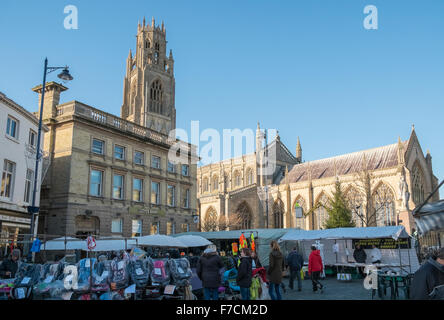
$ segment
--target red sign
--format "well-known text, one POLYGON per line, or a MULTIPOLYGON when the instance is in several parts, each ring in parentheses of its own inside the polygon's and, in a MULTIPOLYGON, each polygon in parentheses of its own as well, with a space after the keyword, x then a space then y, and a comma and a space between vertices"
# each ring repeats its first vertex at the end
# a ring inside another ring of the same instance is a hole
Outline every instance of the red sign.
POLYGON ((88 250, 93 250, 96 246, 96 242, 94 238, 95 237, 89 236, 88 236, 87 240, 87 244, 88 250))

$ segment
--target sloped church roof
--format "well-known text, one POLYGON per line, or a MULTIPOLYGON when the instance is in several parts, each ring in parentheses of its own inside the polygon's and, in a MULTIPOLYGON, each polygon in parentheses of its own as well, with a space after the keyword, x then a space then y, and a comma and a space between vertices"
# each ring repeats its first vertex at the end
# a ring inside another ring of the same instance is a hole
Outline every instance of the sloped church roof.
MULTIPOLYGON (((394 167, 398 165, 398 151, 399 143, 388 145, 371 149, 337 156, 298 164, 292 168, 288 175, 288 183, 294 183, 309 180, 310 173, 312 180, 336 176, 337 175, 345 175, 355 173, 362 171, 364 167, 365 162, 368 170, 374 170, 394 167)), ((401 143, 405 152, 409 142, 408 140, 401 143)), ((286 183, 283 179, 281 183, 286 183)))

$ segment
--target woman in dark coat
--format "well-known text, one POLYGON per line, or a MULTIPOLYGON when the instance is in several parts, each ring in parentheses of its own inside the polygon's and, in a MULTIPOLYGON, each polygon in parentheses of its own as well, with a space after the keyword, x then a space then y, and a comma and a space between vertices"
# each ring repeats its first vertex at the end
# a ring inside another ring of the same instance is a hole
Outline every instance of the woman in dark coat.
POLYGON ((271 252, 269 256, 269 267, 267 271, 268 278, 270 283, 269 286, 269 293, 272 300, 282 300, 280 292, 280 287, 282 280, 282 276, 284 264, 284 259, 283 255, 280 250, 280 248, 277 242, 273 240, 270 245, 271 247, 271 252))
POLYGON ((247 248, 243 248, 241 252, 240 264, 238 270, 237 280, 237 284, 240 288, 241 295, 243 300, 250 300, 250 288, 252 281, 252 259, 250 256, 250 250, 247 248))
POLYGON ((218 300, 218 289, 221 284, 221 280, 220 269, 223 268, 223 261, 217 253, 216 249, 214 245, 210 245, 204 252, 204 253, 200 258, 198 262, 196 271, 199 278, 202 282, 202 286, 204 289, 204 294, 205 300, 218 300))

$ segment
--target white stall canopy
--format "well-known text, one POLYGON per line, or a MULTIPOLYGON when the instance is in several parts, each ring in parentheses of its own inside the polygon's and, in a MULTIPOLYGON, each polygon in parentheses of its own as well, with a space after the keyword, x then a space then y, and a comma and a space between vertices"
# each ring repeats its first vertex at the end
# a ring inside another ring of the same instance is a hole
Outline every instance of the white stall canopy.
POLYGON ((182 235, 184 236, 179 236, 174 239, 177 239, 178 240, 188 247, 201 247, 205 246, 210 245, 213 243, 203 237, 194 235, 182 235))
POLYGON ((86 244, 84 240, 76 238, 70 237, 59 237, 61 238, 56 238, 45 242, 41 244, 41 250, 44 251, 44 250, 51 251, 60 251, 69 250, 86 249, 86 244), (66 240, 66 244, 65 246, 65 242, 66 240))
POLYGON ((377 227, 355 228, 340 228, 321 230, 296 230, 290 231, 280 238, 278 242, 288 241, 309 240, 332 239, 364 239, 391 238, 395 240, 401 238, 409 238, 408 234, 403 226, 389 226, 387 227, 377 227))
POLYGON ((138 246, 160 247, 182 248, 186 248, 187 246, 179 240, 170 236, 162 235, 147 235, 149 236, 137 237, 137 242, 138 246))
MULTIPOLYGON (((136 245, 136 240, 134 239, 99 239, 101 240, 96 240, 96 247, 92 250, 90 251, 96 252, 115 251, 131 249, 135 247, 136 245)), ((83 249, 81 250, 88 251, 86 244, 86 239, 84 242, 85 244, 83 249)))

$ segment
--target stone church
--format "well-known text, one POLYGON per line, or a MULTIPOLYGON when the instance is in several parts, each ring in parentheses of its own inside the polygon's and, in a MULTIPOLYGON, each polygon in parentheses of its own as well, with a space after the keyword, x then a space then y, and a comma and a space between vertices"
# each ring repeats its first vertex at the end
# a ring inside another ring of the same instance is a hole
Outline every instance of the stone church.
MULTIPOLYGON (((432 168, 432 158, 429 151, 424 155, 413 126, 409 139, 403 142, 399 137, 397 142, 389 145, 313 161, 303 161, 301 144, 298 137, 295 156, 283 143, 279 135, 270 143, 264 146, 264 136, 258 124, 256 135, 256 153, 230 159, 198 168, 198 205, 202 231, 217 230, 219 226, 217 222, 222 215, 228 220, 230 216, 237 217, 231 228, 299 228, 309 230, 322 229, 328 216, 327 209, 335 188, 336 181, 340 182, 357 227, 374 226, 404 225, 409 232, 415 227, 411 211, 427 197, 438 183, 432 168), (261 173, 264 166, 263 155, 272 151, 276 156, 274 173, 265 175, 261 173)), ((431 201, 437 201, 440 195, 436 193, 431 201)))

